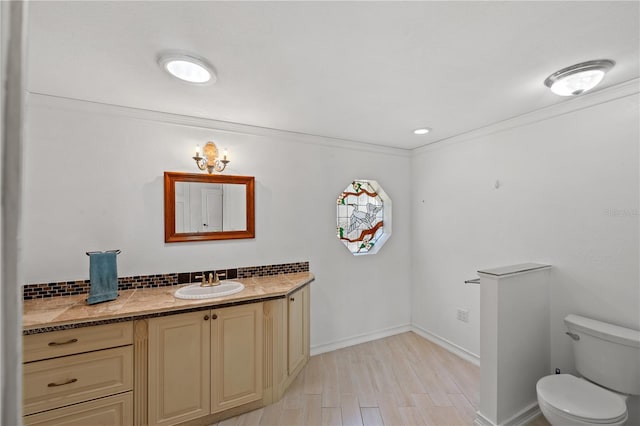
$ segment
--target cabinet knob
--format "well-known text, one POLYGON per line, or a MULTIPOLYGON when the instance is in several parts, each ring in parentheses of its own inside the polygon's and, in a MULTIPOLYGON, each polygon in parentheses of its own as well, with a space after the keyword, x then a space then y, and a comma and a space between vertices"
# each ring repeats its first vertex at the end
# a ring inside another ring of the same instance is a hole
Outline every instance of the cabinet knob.
POLYGON ((205 315, 204 318, 205 321, 209 320, 209 315, 205 315))
POLYGON ((218 318, 217 314, 213 314, 212 317, 213 321, 214 320, 218 318))
POLYGON ((295 302, 295 298, 293 297, 291 297, 290 300, 291 302, 295 302))

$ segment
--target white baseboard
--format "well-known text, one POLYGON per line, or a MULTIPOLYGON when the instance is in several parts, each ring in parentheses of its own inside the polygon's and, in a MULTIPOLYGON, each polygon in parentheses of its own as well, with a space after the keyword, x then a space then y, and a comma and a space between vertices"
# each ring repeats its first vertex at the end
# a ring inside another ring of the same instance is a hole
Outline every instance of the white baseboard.
POLYGON ((474 425, 479 426, 525 426, 542 414, 537 403, 532 403, 505 421, 498 424, 494 423, 479 411, 476 413, 476 417, 474 421, 474 425))
POLYGON ((313 346, 310 349, 311 356, 320 354, 367 342, 377 340, 386 337, 411 331, 451 352, 456 355, 478 366, 480 365, 480 360, 479 356, 447 340, 418 326, 407 324, 405 325, 397 326, 358 335, 332 342, 313 346))
POLYGON ((485 416, 479 411, 477 412, 476 413, 476 417, 474 420, 474 425, 477 426, 498 426, 495 424, 485 416))
POLYGON ((513 416, 504 423, 505 426, 524 426, 528 424, 535 418, 542 414, 542 413, 536 401, 530 405, 522 410, 520 412, 513 416))
POLYGON ((411 331, 440 346, 458 356, 478 366, 480 365, 480 357, 477 355, 447 340, 414 324, 411 327, 411 331))
POLYGON ((313 346, 310 349, 311 356, 320 354, 367 342, 377 340, 386 337, 407 332, 412 330, 411 325, 407 324, 405 325, 397 326, 358 335, 332 342, 313 346))

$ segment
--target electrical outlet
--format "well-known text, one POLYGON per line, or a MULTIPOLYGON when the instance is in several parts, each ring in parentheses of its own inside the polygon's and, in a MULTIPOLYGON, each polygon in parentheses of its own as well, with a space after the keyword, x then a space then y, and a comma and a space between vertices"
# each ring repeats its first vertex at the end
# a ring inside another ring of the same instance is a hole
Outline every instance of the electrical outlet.
POLYGON ((468 322, 469 320, 468 316, 469 312, 469 311, 464 309, 458 308, 457 311, 457 319, 463 322, 468 322))

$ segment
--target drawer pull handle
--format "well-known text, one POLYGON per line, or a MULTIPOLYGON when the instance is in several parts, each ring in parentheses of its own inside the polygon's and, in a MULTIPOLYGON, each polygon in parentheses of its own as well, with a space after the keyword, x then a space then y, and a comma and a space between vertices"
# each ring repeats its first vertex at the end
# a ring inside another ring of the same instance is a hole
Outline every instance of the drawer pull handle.
POLYGON ((51 387, 56 387, 71 384, 77 382, 77 379, 73 378, 63 383, 50 383, 46 386, 51 387))
POLYGON ((209 316, 207 315, 205 315, 204 318, 205 321, 209 320, 209 316))
POLYGON ((69 344, 77 342, 79 340, 76 338, 74 338, 64 342, 51 342, 47 345, 50 346, 57 346, 69 344))
POLYGON ((213 320, 216 320, 218 318, 217 314, 213 314, 212 317, 213 320))

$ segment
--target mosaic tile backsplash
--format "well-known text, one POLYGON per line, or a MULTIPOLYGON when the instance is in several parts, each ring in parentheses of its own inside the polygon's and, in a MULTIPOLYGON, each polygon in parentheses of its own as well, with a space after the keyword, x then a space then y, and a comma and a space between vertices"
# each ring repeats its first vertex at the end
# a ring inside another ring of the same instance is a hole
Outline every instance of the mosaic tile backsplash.
MULTIPOLYGON (((136 276, 118 278, 118 290, 138 289, 171 286, 199 281, 195 277, 200 275, 204 272, 207 275, 215 270, 136 276)), ((89 279, 72 281, 35 284, 28 284, 23 287, 23 300, 83 294, 89 293, 90 283, 89 279)), ((221 279, 238 279, 254 277, 277 275, 281 273, 309 272, 309 261, 283 264, 255 266, 216 270, 221 279)))

